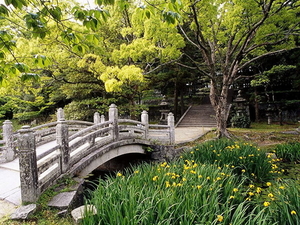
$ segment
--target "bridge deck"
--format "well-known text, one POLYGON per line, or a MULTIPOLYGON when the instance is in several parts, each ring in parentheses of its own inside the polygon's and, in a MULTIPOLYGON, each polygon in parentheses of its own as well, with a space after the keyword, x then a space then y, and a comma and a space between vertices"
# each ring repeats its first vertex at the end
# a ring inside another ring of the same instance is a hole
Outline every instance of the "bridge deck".
MULTIPOLYGON (((11 204, 11 206, 17 206, 21 205, 21 199, 20 180, 19 165, 19 161, 17 157, 14 161, 7 163, 0 164, 0 219, 1 217, 2 211, 7 209, 7 204, 11 204), (5 207, 1 207, 5 204, 5 207)), ((211 130, 211 128, 189 127, 181 127, 175 129, 175 144, 179 144, 192 141, 200 137, 206 133, 211 130)), ((56 141, 52 141, 41 146, 37 147, 36 151, 38 156, 43 153, 47 150, 56 145, 56 141)))

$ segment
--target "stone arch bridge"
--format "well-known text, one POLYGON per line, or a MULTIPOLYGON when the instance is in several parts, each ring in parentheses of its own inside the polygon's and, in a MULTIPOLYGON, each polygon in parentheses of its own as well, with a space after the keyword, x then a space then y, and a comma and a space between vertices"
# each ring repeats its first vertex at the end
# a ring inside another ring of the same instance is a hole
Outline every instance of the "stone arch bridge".
POLYGON ((172 113, 169 113, 167 119, 167 125, 157 125, 149 124, 147 111, 143 111, 141 115, 141 121, 118 118, 118 110, 116 105, 112 104, 109 109, 109 117, 107 121, 99 113, 95 113, 93 122, 65 120, 63 110, 59 109, 57 113, 57 121, 35 127, 25 126, 14 134, 12 131, 12 123, 9 121, 5 121, 3 127, 3 132, 2 151, 0 157, 0 163, 12 161, 17 157, 19 162, 21 197, 21 202, 35 202, 43 191, 52 185, 59 178, 64 174, 77 175, 86 175, 104 163, 114 158, 125 154, 134 153, 147 154, 147 147, 154 144, 167 145, 173 145, 175 140, 174 118, 172 113))

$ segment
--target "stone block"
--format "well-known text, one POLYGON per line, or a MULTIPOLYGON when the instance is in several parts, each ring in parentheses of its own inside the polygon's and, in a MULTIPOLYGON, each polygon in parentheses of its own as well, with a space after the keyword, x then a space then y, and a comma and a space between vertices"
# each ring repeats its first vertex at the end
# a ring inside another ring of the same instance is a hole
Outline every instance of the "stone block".
POLYGON ((29 218, 31 214, 32 215, 36 210, 37 208, 37 205, 35 204, 29 204, 31 205, 22 206, 17 209, 11 216, 11 219, 14 220, 25 220, 29 218))
POLYGON ((87 213, 90 215, 95 215, 97 214, 97 210, 95 206, 93 205, 83 205, 85 206, 81 206, 73 210, 72 210, 71 214, 73 218, 76 223, 80 223, 80 222, 83 218, 84 214, 87 213))
POLYGON ((52 198, 50 202, 49 201, 48 206, 53 207, 64 210, 64 209, 68 209, 77 196, 76 191, 72 191, 70 192, 64 192, 60 193, 52 198))

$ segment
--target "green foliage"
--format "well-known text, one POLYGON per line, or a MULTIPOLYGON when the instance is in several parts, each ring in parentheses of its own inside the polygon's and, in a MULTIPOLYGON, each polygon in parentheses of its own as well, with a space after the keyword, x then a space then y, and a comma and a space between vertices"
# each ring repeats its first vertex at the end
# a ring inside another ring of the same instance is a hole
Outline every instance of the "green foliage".
POLYGON ((80 100, 75 101, 75 100, 70 103, 64 107, 65 114, 67 119, 74 120, 79 120, 92 121, 94 113, 97 112, 101 115, 106 115, 108 111, 108 106, 112 104, 117 102, 117 100, 113 98, 103 99, 105 98, 94 98, 86 99, 79 101, 80 100))
POLYGON ((117 173, 116 178, 108 177, 107 180, 101 180, 97 189, 93 194, 91 204, 95 205, 97 209, 97 215, 94 217, 86 215, 82 224, 169 224, 216 224, 221 222, 228 225, 232 220, 245 224, 267 224, 260 221, 264 221, 263 215, 255 216, 254 211, 251 206, 251 202, 244 201, 241 189, 243 181, 238 180, 235 176, 231 174, 229 169, 219 169, 215 166, 211 165, 201 165, 196 161, 180 160, 172 163, 163 163, 156 165, 142 165, 132 169, 133 172, 117 173))
POLYGON ((249 117, 250 116, 242 115, 235 115, 231 118, 230 123, 231 121, 231 126, 237 128, 249 128, 251 123, 251 121, 249 117))
POLYGON ((274 151, 277 157, 283 159, 283 160, 288 162, 299 163, 300 161, 300 143, 298 142, 294 142, 296 143, 284 143, 276 146, 275 151, 274 151))
POLYGON ((227 167, 232 168, 234 173, 241 176, 246 177, 250 181, 261 182, 265 182, 271 179, 276 172, 277 171, 272 171, 272 164, 266 154, 256 147, 251 144, 247 143, 241 143, 232 141, 234 140, 225 139, 221 139, 216 141, 209 141, 197 146, 192 149, 192 151, 183 156, 189 160, 196 160, 200 163, 211 164, 215 164, 221 167, 227 167))

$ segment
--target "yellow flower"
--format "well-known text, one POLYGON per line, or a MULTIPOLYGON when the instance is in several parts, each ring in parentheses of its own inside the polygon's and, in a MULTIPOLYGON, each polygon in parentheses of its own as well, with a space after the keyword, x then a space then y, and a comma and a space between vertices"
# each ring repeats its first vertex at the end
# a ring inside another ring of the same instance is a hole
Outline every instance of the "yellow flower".
POLYGON ((271 192, 270 194, 269 192, 268 197, 273 198, 274 196, 271 192))
POLYGON ((255 187, 252 183, 251 185, 250 183, 249 188, 254 188, 255 187))
POLYGON ((197 189, 201 189, 203 187, 201 185, 197 185, 197 189))
POLYGON ((234 187, 233 192, 238 192, 238 190, 239 189, 235 188, 234 187))
POLYGON ((136 174, 140 172, 137 170, 133 172, 136 174))
POLYGON ((256 191, 257 193, 261 193, 262 189, 259 187, 257 187, 256 191))
POLYGON ((250 196, 253 196, 255 194, 252 192, 248 192, 249 197, 250 196))
POLYGON ((158 180, 158 176, 154 176, 152 179, 153 181, 157 181, 158 180))
POLYGON ((235 196, 231 196, 228 198, 233 199, 235 198, 235 196))
POLYGON ((241 172, 244 173, 247 171, 244 169, 242 169, 241 172))
POLYGON ((166 181, 165 183, 167 188, 171 186, 169 182, 170 181, 166 181))
POLYGON ((217 215, 217 220, 220 222, 222 222, 224 218, 222 215, 217 215))
POLYGON ((122 177, 122 173, 118 172, 117 175, 117 177, 122 177))
POLYGON ((202 175, 198 175, 198 178, 202 178, 203 176, 202 175))
POLYGON ((291 215, 296 215, 297 214, 296 211, 292 210, 291 213, 291 215))
POLYGON ((268 207, 270 204, 271 203, 266 201, 262 204, 266 207, 268 207))
POLYGON ((210 177, 209 176, 205 179, 210 180, 210 177))
POLYGON ((284 186, 280 186, 279 189, 285 189, 285 187, 284 186))
POLYGON ((270 182, 268 182, 265 184, 269 187, 273 184, 270 182))

